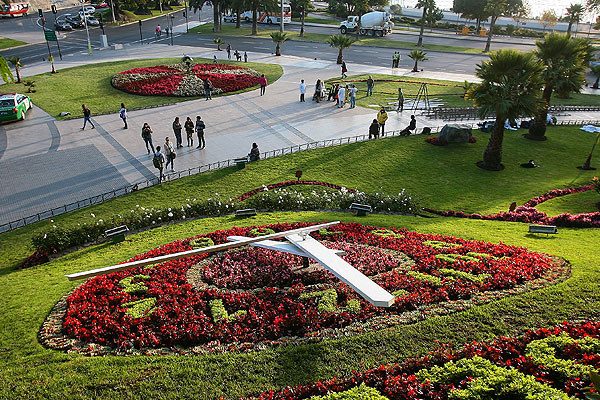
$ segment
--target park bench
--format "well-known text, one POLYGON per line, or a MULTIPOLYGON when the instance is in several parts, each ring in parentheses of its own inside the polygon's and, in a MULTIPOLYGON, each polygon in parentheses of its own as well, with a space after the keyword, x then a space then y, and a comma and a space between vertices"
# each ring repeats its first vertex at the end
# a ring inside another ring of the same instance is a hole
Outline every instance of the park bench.
POLYGON ((357 212, 356 216, 366 216, 367 213, 371 213, 372 212, 372 208, 370 205, 366 205, 357 203, 352 203, 349 208, 349 209, 357 212))
POLYGON ((544 225, 529 225, 529 233, 543 233, 548 235, 549 234, 556 234, 558 233, 557 228, 556 226, 544 225))
POLYGON ((245 217, 258 215, 256 209, 252 208, 249 209, 245 209, 237 210, 235 212, 235 216, 238 217, 245 217))
POLYGON ((237 169, 244 169, 246 164, 248 161, 248 157, 241 157, 239 158, 235 158, 234 161, 237 167, 237 169))
POLYGON ((129 230, 127 226, 126 225, 122 225, 105 231, 105 237, 111 239, 113 243, 116 243, 121 242, 125 240, 125 233, 129 230))

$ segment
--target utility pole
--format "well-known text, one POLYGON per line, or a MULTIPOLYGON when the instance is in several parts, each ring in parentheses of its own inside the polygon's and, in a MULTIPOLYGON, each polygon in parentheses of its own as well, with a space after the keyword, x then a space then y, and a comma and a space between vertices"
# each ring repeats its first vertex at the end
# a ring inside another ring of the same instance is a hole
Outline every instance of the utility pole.
POLYGON ((139 29, 140 35, 140 44, 143 44, 142 27, 142 20, 138 20, 139 29))
POLYGON ((86 30, 88 49, 88 51, 91 57, 92 51, 88 28, 87 19, 88 16, 85 9, 84 4, 84 0, 79 0, 82 5, 82 17, 84 21, 84 25, 86 30))
POLYGON ((280 32, 284 32, 284 10, 283 8, 284 4, 283 0, 280 0, 281 11, 280 26, 280 32))
POLYGON ((174 19, 175 17, 172 13, 170 16, 170 23, 171 27, 170 28, 171 42, 171 46, 173 46, 173 35, 174 19))
POLYGON ((187 2, 188 1, 184 2, 185 9, 184 10, 184 15, 186 19, 186 32, 189 33, 188 18, 188 14, 189 10, 188 7, 187 2))
POLYGON ((111 0, 111 5, 112 21, 113 23, 117 21, 116 20, 115 16, 113 0, 111 0))
MULTIPOLYGON (((56 20, 57 8, 55 4, 52 4, 51 7, 52 13, 54 14, 54 18, 55 24, 56 26, 56 20)), ((58 49, 60 60, 62 60, 62 54, 60 49, 60 45, 57 37, 56 40, 56 41, 58 49)))

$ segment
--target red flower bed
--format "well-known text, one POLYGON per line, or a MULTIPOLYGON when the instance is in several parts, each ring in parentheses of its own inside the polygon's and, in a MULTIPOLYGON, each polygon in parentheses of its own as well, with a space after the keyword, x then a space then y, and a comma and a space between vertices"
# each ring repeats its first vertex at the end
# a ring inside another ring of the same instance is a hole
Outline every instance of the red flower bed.
MULTIPOLYGON (((48 318, 42 330, 45 345, 63 349, 67 340, 73 349, 90 353, 89 342, 104 346, 100 352, 126 352, 136 348, 158 355, 162 347, 178 347, 180 352, 194 352, 254 349, 264 346, 344 336, 461 310, 473 305, 563 280, 568 274, 567 266, 548 256, 531 252, 523 248, 412 232, 402 229, 383 229, 355 224, 338 224, 329 231, 321 231, 311 234, 331 248, 345 250, 345 259, 388 291, 396 294, 396 301, 390 308, 378 308, 365 301, 331 274, 316 264, 304 267, 301 257, 252 247, 232 250, 212 255, 199 255, 164 263, 151 268, 140 268, 97 277, 87 281, 56 306, 64 312, 63 317, 48 318), (59 332, 66 332, 67 338, 60 336, 59 332)), ((252 236, 257 230, 252 226, 205 234, 203 242, 224 243, 230 235, 252 236)), ((192 249, 188 239, 174 242, 135 257, 131 261, 192 249)), ((280 224, 263 227, 278 232, 305 226, 309 224, 280 224)))
MULTIPOLYGON (((439 146, 444 146, 448 145, 448 143, 444 141, 439 140, 438 137, 429 137, 424 140, 428 143, 439 146)), ((468 143, 476 143, 476 138, 472 136, 471 136, 468 141, 468 143)))
POLYGON ((268 190, 296 185, 315 185, 327 187, 334 189, 340 190, 344 189, 351 193, 356 191, 355 190, 346 188, 338 185, 324 182, 320 181, 314 181, 299 180, 295 181, 287 181, 269 185, 264 186, 260 188, 255 189, 245 193, 238 197, 238 200, 242 201, 258 193, 268 190))
POLYGON ((534 398, 524 396, 518 378, 527 376, 533 382, 529 386, 530 393, 538 393, 537 399, 548 398, 584 398, 583 388, 591 384, 585 369, 597 370, 600 366, 600 356, 597 344, 600 340, 600 323, 590 322, 579 324, 564 322, 555 328, 527 332, 524 337, 500 337, 492 342, 475 342, 457 350, 442 347, 424 357, 406 360, 402 363, 354 373, 350 378, 338 378, 285 388, 280 391, 270 391, 250 398, 264 400, 299 400, 335 392, 342 392, 363 384, 376 390, 390 399, 403 400, 419 400, 448 399, 451 392, 483 389, 486 395, 479 397, 473 396, 468 398, 492 399, 497 398, 515 399, 534 398), (457 364, 468 365, 474 362, 480 367, 487 364, 492 380, 506 373, 510 379, 503 383, 499 378, 494 388, 486 387, 486 376, 478 376, 471 371, 461 373, 454 369, 444 380, 432 382, 424 377, 432 378, 428 373, 433 367, 438 371, 457 364), (551 352, 549 357, 541 363, 532 350, 538 343, 550 343, 551 352), (566 342, 568 346, 557 346, 555 342, 566 342), (503 391, 510 383, 514 383, 511 390, 503 391), (551 394, 543 392, 557 391, 551 394))

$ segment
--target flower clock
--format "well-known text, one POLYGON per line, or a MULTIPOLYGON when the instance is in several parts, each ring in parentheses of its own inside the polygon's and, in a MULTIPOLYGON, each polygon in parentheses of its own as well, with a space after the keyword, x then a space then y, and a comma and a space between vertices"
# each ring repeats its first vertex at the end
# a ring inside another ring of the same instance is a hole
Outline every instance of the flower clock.
POLYGON ((111 83, 116 88, 131 93, 140 95, 185 97, 190 96, 201 96, 205 94, 204 81, 208 80, 213 95, 217 94, 236 91, 258 85, 260 74, 254 70, 240 66, 225 64, 197 64, 189 68, 183 64, 175 64, 127 70, 113 76, 111 83))
MULTIPOLYGON (((49 347, 93 354, 160 354, 255 350, 271 346, 341 337, 412 322, 465 309, 473 305, 534 289, 566 279, 569 273, 567 264, 553 257, 517 247, 407 231, 403 229, 383 228, 344 223, 310 234, 328 248, 345 251, 343 258, 395 297, 395 303, 387 309, 373 306, 317 263, 292 254, 254 247, 242 247, 211 254, 195 255, 159 264, 118 272, 89 279, 59 301, 43 325, 39 338, 49 347)), ((237 227, 176 241, 135 257, 132 261, 224 243, 229 235, 255 237, 302 227, 310 224, 279 224, 265 226, 237 227)))

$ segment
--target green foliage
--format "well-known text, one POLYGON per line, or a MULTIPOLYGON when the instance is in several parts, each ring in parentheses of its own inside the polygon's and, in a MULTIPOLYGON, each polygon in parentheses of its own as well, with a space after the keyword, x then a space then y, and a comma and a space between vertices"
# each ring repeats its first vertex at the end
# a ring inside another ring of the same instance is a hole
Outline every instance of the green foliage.
POLYGON ((212 246, 214 245, 214 241, 211 238, 207 237, 202 237, 190 240, 189 244, 192 248, 197 249, 195 248, 200 248, 212 246))
POLYGON ((10 68, 5 58, 1 56, 0 57, 0 76, 3 80, 6 83, 10 83, 14 82, 14 77, 10 68))
POLYGON ((273 234, 276 232, 272 229, 268 228, 252 228, 254 229, 250 230, 249 235, 252 237, 258 237, 273 234))
POLYGON ((455 243, 440 241, 428 240, 430 241, 424 241, 423 244, 433 248, 436 249, 447 249, 451 248, 462 247, 462 245, 455 243))
POLYGON ((337 35, 332 35, 327 38, 327 43, 332 47, 338 48, 341 51, 349 47, 356 42, 355 38, 350 36, 339 34, 337 35))
POLYGON ((146 317, 153 313, 157 309, 155 308, 156 302, 156 298, 151 297, 123 304, 122 307, 127 308, 126 315, 136 319, 146 317))
POLYGON ((239 310, 232 314, 228 313, 223 304, 222 299, 215 299, 209 301, 209 305, 211 310, 211 314, 215 323, 226 322, 230 322, 236 319, 239 319, 247 314, 247 310, 239 310))
POLYGON ((329 236, 333 236, 337 234, 341 234, 343 232, 339 231, 329 231, 326 229, 320 229, 318 232, 320 236, 325 237, 329 236))
POLYGON ((408 271, 406 271, 406 275, 410 276, 417 280, 425 282, 429 282, 431 284, 436 287, 441 287, 443 284, 442 279, 438 277, 412 270, 408 271))
POLYGON ((600 394, 597 393, 598 388, 600 388, 600 375, 595 371, 591 371, 589 375, 591 380, 593 384, 593 388, 591 387, 587 387, 583 389, 586 390, 585 395, 587 400, 600 400, 600 394), (589 390, 594 389, 596 392, 593 393, 589 390))
POLYGON ((360 301, 352 299, 347 301, 346 307, 339 307, 337 303, 338 294, 335 289, 331 288, 326 290, 300 294, 299 300, 305 300, 313 298, 320 298, 316 309, 320 312, 327 313, 336 313, 347 312, 356 314, 360 312, 360 301))
POLYGON ((479 262, 480 260, 479 258, 473 257, 467 255, 453 254, 437 254, 436 258, 447 262, 452 264, 456 262, 458 260, 469 262, 479 262))
POLYGON ((442 275, 449 277, 466 280, 477 283, 482 283, 491 276, 488 274, 483 274, 477 275, 462 271, 452 269, 440 268, 439 271, 442 275))
POLYGON ((392 293, 396 298, 400 298, 409 294, 409 292, 405 290, 401 289, 400 289, 393 292, 392 293))
POLYGON ((127 277, 119 281, 118 285, 123 288, 123 291, 127 293, 132 294, 138 295, 146 293, 148 291, 148 287, 142 281, 151 279, 151 276, 140 274, 136 275, 127 277), (134 284, 133 280, 140 281, 135 283, 134 284))
POLYGON ((26 80, 22 82, 24 83, 23 84, 27 89, 27 93, 33 93, 36 91, 32 89, 36 86, 36 85, 35 81, 31 80, 26 80))
POLYGON ((360 385, 348 390, 341 392, 333 392, 323 396, 313 396, 308 400, 388 400, 388 398, 381 395, 376 389, 366 386, 363 382, 360 385))
POLYGON ((377 229, 379 230, 375 230, 371 231, 371 234, 387 238, 395 238, 399 239, 405 237, 401 234, 400 234, 388 229, 377 229))

